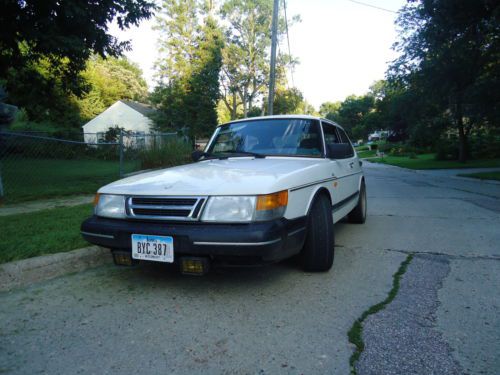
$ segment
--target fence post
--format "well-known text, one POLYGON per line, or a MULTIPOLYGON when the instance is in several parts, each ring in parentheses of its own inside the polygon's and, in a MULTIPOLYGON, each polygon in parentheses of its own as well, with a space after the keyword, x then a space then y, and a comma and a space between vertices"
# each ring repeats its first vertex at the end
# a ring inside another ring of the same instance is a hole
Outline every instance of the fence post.
POLYGON ((123 158, 124 154, 123 134, 123 130, 120 130, 119 143, 119 175, 121 179, 123 176, 123 158))

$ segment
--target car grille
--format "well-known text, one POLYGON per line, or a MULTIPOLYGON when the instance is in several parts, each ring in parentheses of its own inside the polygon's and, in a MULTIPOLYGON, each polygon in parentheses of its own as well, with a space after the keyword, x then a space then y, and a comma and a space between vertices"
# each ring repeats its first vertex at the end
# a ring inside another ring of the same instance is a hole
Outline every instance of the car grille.
POLYGON ((127 217, 140 219, 167 220, 175 220, 188 221, 197 220, 203 206, 206 201, 206 197, 127 197, 127 217))

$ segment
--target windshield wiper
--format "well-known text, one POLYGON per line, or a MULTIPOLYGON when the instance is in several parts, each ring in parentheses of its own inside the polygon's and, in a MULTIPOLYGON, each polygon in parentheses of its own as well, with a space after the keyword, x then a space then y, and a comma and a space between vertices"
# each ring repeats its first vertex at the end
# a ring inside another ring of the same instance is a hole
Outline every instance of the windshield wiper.
POLYGON ((240 156, 252 156, 256 158, 266 158, 266 155, 252 152, 244 151, 240 151, 231 150, 227 151, 224 151, 224 153, 228 153, 232 154, 231 157, 240 156))
POLYGON ((203 160, 218 159, 227 159, 227 156, 215 155, 217 154, 204 152, 200 154, 200 158, 203 158, 203 160))

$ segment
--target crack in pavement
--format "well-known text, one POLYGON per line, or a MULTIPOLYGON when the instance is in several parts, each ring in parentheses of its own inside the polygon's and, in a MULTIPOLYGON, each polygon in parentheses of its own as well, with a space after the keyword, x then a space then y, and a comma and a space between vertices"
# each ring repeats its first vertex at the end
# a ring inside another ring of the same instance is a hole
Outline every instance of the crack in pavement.
POLYGON ((365 348, 365 344, 363 340, 363 333, 364 321, 371 315, 376 314, 383 309, 394 300, 399 290, 401 277, 404 275, 408 266, 411 262, 413 258, 413 254, 409 254, 406 258, 400 265, 393 277, 392 283, 392 287, 387 296, 384 300, 372 306, 363 312, 359 318, 355 320, 355 321, 347 334, 350 343, 354 345, 356 349, 352 354, 349 361, 351 375, 357 375, 357 367, 356 365, 365 348))
POLYGON ((470 256, 451 254, 443 252, 423 251, 408 250, 400 249, 396 249, 386 248, 385 251, 402 253, 405 254, 427 255, 442 256, 446 257, 450 259, 474 260, 494 260, 496 261, 500 260, 500 255, 494 255, 490 256, 482 255, 470 256))
POLYGON ((401 279, 399 291, 392 302, 382 310, 375 314, 368 316, 363 324, 363 337, 365 348, 355 366, 358 375, 395 375, 399 374, 412 375, 430 374, 451 375, 464 374, 462 367, 453 357, 450 345, 443 339, 443 335, 436 328, 436 312, 439 306, 437 293, 450 271, 450 261, 446 256, 420 253, 415 255, 401 279))

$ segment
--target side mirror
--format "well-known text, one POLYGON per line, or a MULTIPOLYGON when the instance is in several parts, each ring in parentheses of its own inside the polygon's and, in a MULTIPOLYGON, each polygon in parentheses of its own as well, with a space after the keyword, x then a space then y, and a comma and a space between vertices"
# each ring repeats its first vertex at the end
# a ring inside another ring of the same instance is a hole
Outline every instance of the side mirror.
POLYGON ((346 143, 339 143, 337 144, 328 144, 326 148, 326 156, 331 159, 344 159, 352 156, 353 154, 352 148, 350 144, 346 143))
POLYGON ((191 153, 191 157, 194 162, 198 161, 204 154, 204 152, 199 150, 197 150, 191 153))

